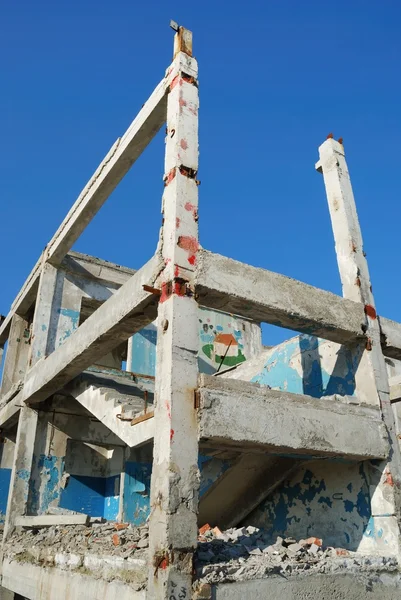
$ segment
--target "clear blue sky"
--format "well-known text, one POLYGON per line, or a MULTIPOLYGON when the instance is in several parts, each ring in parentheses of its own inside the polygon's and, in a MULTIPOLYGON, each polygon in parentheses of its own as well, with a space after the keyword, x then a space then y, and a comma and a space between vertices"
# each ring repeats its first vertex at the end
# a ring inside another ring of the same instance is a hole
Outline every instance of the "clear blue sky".
MULTIPOLYGON (((1 213, 2 249, 0 299, 0 313, 5 313, 36 260, 79 193, 116 138, 124 132, 171 62, 173 33, 168 24, 171 17, 194 32, 194 53, 200 64, 200 240, 203 247, 255 265, 274 270, 337 293, 341 292, 322 177, 314 171, 318 147, 330 131, 343 138, 357 203, 379 313, 400 321, 400 260, 401 118, 401 4, 396 1, 310 1, 186 2, 106 0, 23 1, 3 3, 0 48, 2 58, 1 127, 1 213)), ((76 244, 74 249, 133 267, 140 267, 154 252, 160 224, 164 142, 162 134, 152 143, 76 244)), ((264 342, 273 344, 283 336, 274 331, 264 342)))

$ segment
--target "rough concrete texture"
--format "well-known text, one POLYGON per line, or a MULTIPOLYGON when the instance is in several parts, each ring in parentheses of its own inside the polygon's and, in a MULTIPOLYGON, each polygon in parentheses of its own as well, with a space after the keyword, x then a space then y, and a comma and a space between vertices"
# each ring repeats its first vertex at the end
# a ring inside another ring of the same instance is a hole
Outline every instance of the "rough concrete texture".
MULTIPOLYGON (((338 567, 338 572, 331 574, 298 575, 294 577, 273 576, 268 579, 259 579, 252 581, 212 586, 210 598, 214 600, 242 600, 246 599, 259 600, 391 600, 399 600, 401 591, 401 580, 398 574, 370 572, 361 572, 357 570, 352 574, 347 573, 347 565, 343 565, 342 569, 338 567)), ((199 600, 206 597, 199 595, 199 600)))
POLYGON ((197 263, 196 282, 195 288, 198 300, 201 305, 221 310, 228 313, 240 314, 256 321, 266 322, 322 337, 340 343, 350 342, 364 337, 361 326, 365 320, 363 305, 356 302, 352 302, 330 293, 276 273, 250 266, 235 260, 201 249, 197 263))
POLYGON ((200 408, 199 413, 199 435, 201 440, 213 440, 213 444, 243 447, 288 454, 318 456, 333 456, 356 459, 383 458, 387 456, 388 450, 386 435, 378 410, 372 407, 357 406, 343 401, 338 397, 331 399, 317 399, 307 396, 274 391, 258 384, 201 375, 199 381, 200 408))
MULTIPOLYGON (((131 584, 118 580, 109 581, 99 578, 84 567, 74 573, 60 568, 39 566, 33 564, 16 562, 5 559, 3 563, 2 578, 3 586, 29 600, 54 600, 63 598, 63 600, 145 600, 147 593, 143 590, 134 590, 131 584)), ((129 581, 131 576, 127 572, 126 577, 129 581)))

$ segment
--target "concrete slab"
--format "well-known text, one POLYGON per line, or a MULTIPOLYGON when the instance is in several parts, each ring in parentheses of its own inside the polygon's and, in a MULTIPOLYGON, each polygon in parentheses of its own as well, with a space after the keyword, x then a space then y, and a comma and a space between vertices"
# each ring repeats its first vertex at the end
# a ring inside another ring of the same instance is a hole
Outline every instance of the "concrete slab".
POLYGON ((6 559, 3 561, 2 586, 7 589, 13 591, 30 600, 54 600, 61 597, 65 600, 98 600, 102 599, 113 600, 146 600, 146 590, 136 591, 132 587, 117 580, 109 582, 92 576, 75 573, 70 571, 52 567, 44 568, 26 563, 20 563, 6 559))
POLYGON ((245 450, 262 451, 295 456, 306 455, 317 457, 331 456, 359 460, 365 460, 373 458, 386 458, 388 451, 388 445, 385 428, 382 422, 379 410, 375 408, 348 404, 337 399, 317 399, 307 396, 271 390, 257 384, 202 375, 199 378, 199 436, 202 441, 208 440, 208 444, 241 448, 245 450))

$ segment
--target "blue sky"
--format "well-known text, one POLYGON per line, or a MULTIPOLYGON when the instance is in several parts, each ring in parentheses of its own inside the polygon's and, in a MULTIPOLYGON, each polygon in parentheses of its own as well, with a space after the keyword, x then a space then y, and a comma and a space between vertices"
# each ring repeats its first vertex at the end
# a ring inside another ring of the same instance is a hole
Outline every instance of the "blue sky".
MULTIPOLYGON (((36 260, 79 193, 116 138, 124 132, 171 62, 173 33, 168 24, 171 18, 194 31, 194 53, 200 64, 200 242, 207 249, 284 274, 337 293, 341 291, 322 177, 314 171, 318 147, 329 132, 343 136, 379 313, 399 321, 400 206, 401 6, 399 2, 347 1, 328 2, 284 0, 280 2, 152 2, 72 0, 56 2, 23 0, 3 5, 0 53, 3 59, 0 110, 2 124, 1 197, 2 249, 0 311, 4 315, 36 260)), ((74 249, 137 268, 154 253, 160 224, 164 141, 162 132, 152 143, 79 240, 74 249)), ((271 330, 264 342, 278 342, 284 333, 271 330)))

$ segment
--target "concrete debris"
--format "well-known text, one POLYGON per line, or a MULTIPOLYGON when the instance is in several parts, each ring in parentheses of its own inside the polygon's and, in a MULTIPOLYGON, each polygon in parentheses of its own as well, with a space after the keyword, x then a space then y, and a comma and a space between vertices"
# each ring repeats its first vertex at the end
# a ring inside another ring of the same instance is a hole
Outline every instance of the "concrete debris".
POLYGON ((137 527, 127 524, 108 522, 74 526, 56 525, 45 528, 17 528, 13 535, 5 545, 4 552, 9 559, 21 562, 25 562, 47 566, 54 566, 64 569, 80 569, 84 571, 93 571, 92 575, 110 580, 119 578, 132 585, 137 589, 143 589, 146 585, 147 572, 148 530, 148 525, 137 527))
POLYGON ((290 574, 303 572, 330 573, 345 570, 388 571, 397 571, 396 558, 362 556, 342 548, 324 547, 322 539, 312 537, 298 542, 293 538, 277 538, 275 543, 271 545, 271 534, 254 527, 229 529, 216 535, 209 525, 200 528, 198 550, 195 556, 195 569, 197 584, 213 584, 261 578, 274 574, 290 574))

